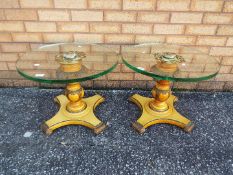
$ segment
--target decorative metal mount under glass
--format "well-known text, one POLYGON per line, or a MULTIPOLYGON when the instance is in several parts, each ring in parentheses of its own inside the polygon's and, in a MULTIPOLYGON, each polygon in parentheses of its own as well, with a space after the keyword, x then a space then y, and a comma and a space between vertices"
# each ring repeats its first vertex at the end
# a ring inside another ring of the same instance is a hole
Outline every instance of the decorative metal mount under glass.
POLYGON ((19 73, 26 78, 43 83, 62 83, 67 84, 64 95, 59 95, 54 99, 60 106, 60 108, 56 115, 41 125, 41 127, 45 134, 49 135, 56 129, 68 125, 83 125, 93 130, 97 134, 103 131, 107 126, 99 119, 94 115, 94 109, 105 100, 101 95, 95 95, 84 99, 84 91, 79 82, 94 79, 104 75, 112 71, 117 66, 118 57, 116 53, 107 48, 97 45, 60 44, 53 45, 48 45, 42 46, 35 50, 26 54, 22 57, 21 57, 17 63, 17 69, 19 73))
POLYGON ((144 97, 138 94, 133 95, 129 100, 133 102, 141 109, 142 113, 138 120, 132 123, 133 128, 140 133, 144 133, 149 126, 161 123, 175 125, 182 128, 187 132, 191 132, 194 127, 194 123, 177 112, 173 104, 179 99, 171 93, 171 86, 172 82, 195 82, 209 79, 215 77, 219 70, 219 63, 216 57, 213 57, 191 47, 187 48, 182 46, 157 43, 153 43, 151 44, 145 44, 130 46, 122 46, 123 53, 122 54, 122 60, 125 65, 134 71, 150 77, 156 81, 153 89, 152 90, 152 98, 144 97))
POLYGON ((156 60, 158 60, 157 64, 155 65, 157 69, 162 71, 165 72, 175 72, 178 68, 178 67, 177 63, 181 63, 185 62, 184 58, 181 56, 177 55, 174 53, 169 52, 165 52, 163 53, 155 53, 154 55, 156 60))

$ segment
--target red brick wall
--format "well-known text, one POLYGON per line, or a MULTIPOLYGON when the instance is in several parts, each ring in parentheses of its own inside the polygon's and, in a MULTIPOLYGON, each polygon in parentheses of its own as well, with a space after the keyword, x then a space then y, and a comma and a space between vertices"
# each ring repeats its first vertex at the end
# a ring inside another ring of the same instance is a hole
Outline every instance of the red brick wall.
MULTIPOLYGON (((214 79, 205 82, 197 83, 174 83, 177 88, 198 89, 233 89, 233 0, 1 0, 0 5, 0 70, 5 78, 0 80, 0 86, 7 86, 38 85, 35 83, 24 80, 14 73, 15 67, 15 63, 20 53, 26 52, 39 43, 64 42, 71 42, 75 41, 86 42, 111 43, 131 43, 154 42, 166 42, 194 46, 209 54, 221 57, 221 67, 219 75, 214 79), (11 76, 7 70, 13 70, 11 76)), ((153 85, 153 81, 147 81, 147 78, 138 74, 124 72, 124 68, 121 64, 118 72, 114 72, 105 78, 87 83, 85 84, 90 87, 124 87, 128 88, 133 87, 149 88, 153 85)))

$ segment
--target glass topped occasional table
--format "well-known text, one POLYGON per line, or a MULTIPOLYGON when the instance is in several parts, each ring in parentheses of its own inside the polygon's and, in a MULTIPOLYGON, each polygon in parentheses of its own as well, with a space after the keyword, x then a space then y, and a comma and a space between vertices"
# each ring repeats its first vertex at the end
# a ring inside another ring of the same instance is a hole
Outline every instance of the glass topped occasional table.
POLYGON ((110 47, 106 47, 94 44, 86 44, 82 45, 73 43, 74 44, 68 44, 62 43, 60 44, 43 45, 23 55, 17 62, 17 69, 18 73, 27 79, 43 83, 56 83, 67 84, 65 92, 65 95, 60 95, 55 98, 55 102, 61 105, 57 114, 49 120, 43 123, 41 127, 45 134, 49 135, 56 129, 63 126, 72 124, 85 126, 93 130, 97 134, 105 129, 106 125, 95 116, 93 111, 97 105, 104 101, 104 97, 97 95, 88 98, 84 98, 84 91, 79 82, 94 79, 104 75, 112 71, 117 66, 118 56, 110 47))
POLYGON ((152 94, 153 98, 144 97, 137 94, 134 95, 129 99, 133 102, 142 110, 142 116, 135 122, 131 125, 140 133, 144 133, 147 127, 160 123, 165 123, 175 125, 182 128, 187 132, 191 132, 194 127, 194 123, 177 112, 174 107, 173 104, 178 98, 171 94, 171 82, 195 82, 205 80, 207 80, 216 76, 219 70, 219 65, 218 58, 214 57, 195 49, 196 48, 158 43, 151 44, 145 44, 129 46, 122 46, 122 59, 124 64, 135 72, 151 77, 156 81, 154 88, 152 90, 152 94))

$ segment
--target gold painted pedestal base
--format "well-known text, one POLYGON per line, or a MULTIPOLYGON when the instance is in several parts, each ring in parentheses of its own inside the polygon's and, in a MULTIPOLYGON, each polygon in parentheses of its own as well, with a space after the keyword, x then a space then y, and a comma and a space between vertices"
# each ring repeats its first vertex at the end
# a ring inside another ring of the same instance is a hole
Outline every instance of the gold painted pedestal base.
POLYGON ((83 98, 82 101, 86 103, 86 108, 83 110, 79 112, 69 112, 67 109, 67 105, 70 101, 68 99, 65 95, 60 95, 55 98, 55 100, 60 106, 60 108, 57 114, 49 120, 42 124, 41 128, 46 135, 51 135, 54 130, 63 126, 70 125, 82 125, 87 127, 91 129, 93 129, 94 133, 98 134, 103 131, 106 127, 106 125, 102 122, 95 116, 93 110, 94 112, 95 107, 105 100, 104 99, 104 98, 99 95, 97 95, 87 98, 83 98))
POLYGON ((170 95, 170 96, 166 101, 167 106, 168 104, 168 109, 165 111, 158 111, 151 109, 150 104, 154 99, 155 98, 149 98, 141 96, 137 94, 134 94, 130 99, 130 101, 134 102, 142 111, 142 115, 141 116, 137 121, 132 124, 133 128, 137 130, 140 133, 144 133, 146 128, 152 125, 163 123, 175 125, 182 128, 187 132, 191 132, 194 126, 194 124, 189 120, 178 113, 175 109, 173 105, 173 103, 178 100, 177 99, 174 95, 170 95))

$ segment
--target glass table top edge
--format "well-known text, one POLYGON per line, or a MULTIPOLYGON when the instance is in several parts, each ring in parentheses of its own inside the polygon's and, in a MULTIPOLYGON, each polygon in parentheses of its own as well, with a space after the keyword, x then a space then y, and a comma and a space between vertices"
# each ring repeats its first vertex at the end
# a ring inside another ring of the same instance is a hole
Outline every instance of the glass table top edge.
POLYGON ((129 68, 137 73, 143 74, 144 75, 149 76, 154 79, 157 80, 166 80, 176 82, 197 82, 201 81, 208 80, 215 77, 219 72, 219 71, 216 72, 212 74, 206 76, 194 78, 179 78, 166 76, 162 76, 155 74, 151 72, 144 71, 141 69, 139 69, 129 63, 124 59, 122 55, 121 56, 122 62, 129 68))
POLYGON ((16 69, 19 74, 25 78, 29 80, 35 81, 41 83, 55 84, 55 83, 59 84, 63 84, 79 82, 95 79, 107 74, 111 72, 117 67, 118 63, 118 62, 116 63, 111 67, 109 69, 105 70, 104 71, 97 74, 95 74, 85 77, 81 78, 77 78, 64 80, 48 79, 44 79, 33 77, 21 71, 17 68, 16 69))
POLYGON ((55 83, 62 84, 78 82, 95 79, 100 77, 111 72, 116 68, 118 63, 120 59, 119 54, 111 47, 105 44, 91 43, 80 43, 74 42, 72 43, 63 43, 41 44, 35 48, 32 48, 31 51, 25 53, 20 56, 16 63, 16 71, 23 77, 30 80, 42 83, 47 83, 51 84, 55 83), (77 62, 72 61, 72 65, 68 62, 64 62, 65 59, 68 59, 64 56, 71 52, 77 54, 81 52, 85 54, 84 57, 69 57, 77 62), (57 60, 57 55, 61 56, 62 54, 63 61, 57 60), (73 68, 71 67, 69 65, 73 66, 73 68), (67 68, 69 66, 69 71, 67 68), (64 70, 66 66, 66 71, 64 70))

